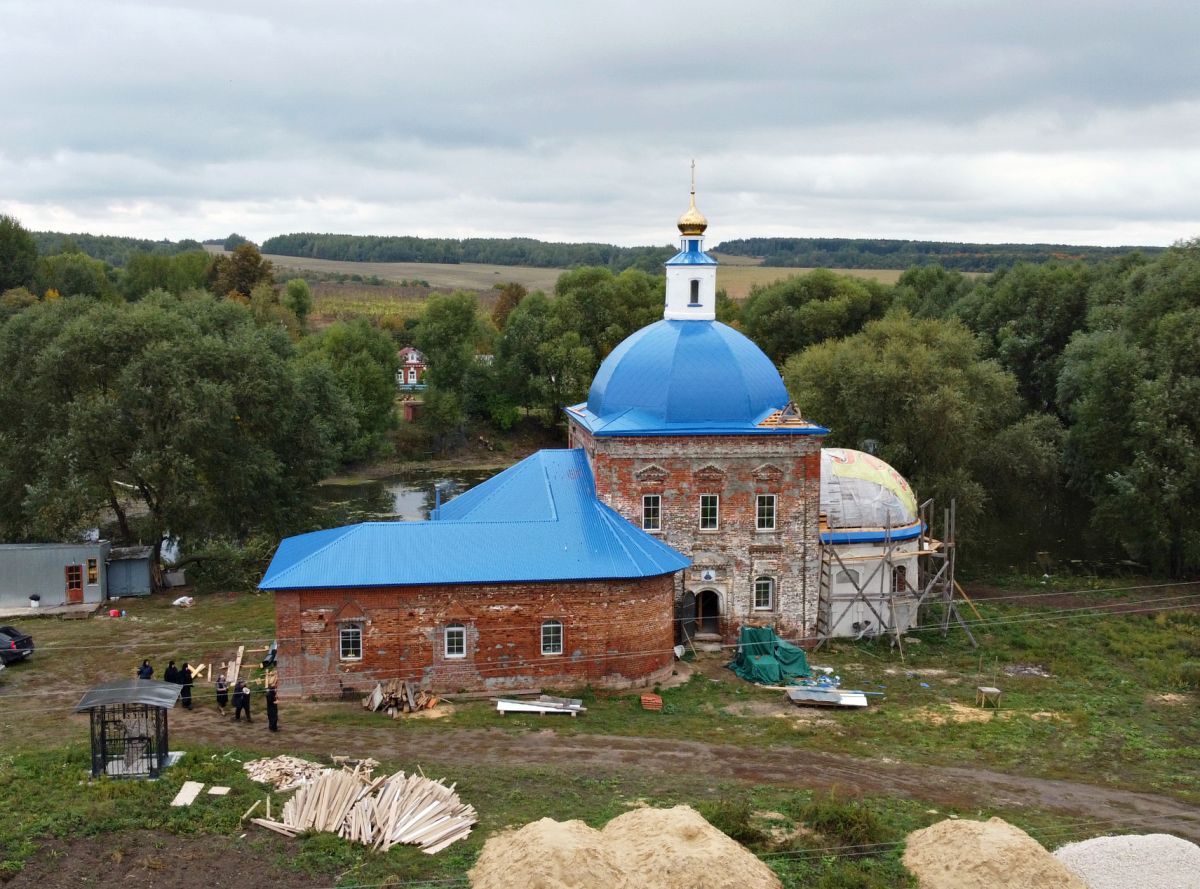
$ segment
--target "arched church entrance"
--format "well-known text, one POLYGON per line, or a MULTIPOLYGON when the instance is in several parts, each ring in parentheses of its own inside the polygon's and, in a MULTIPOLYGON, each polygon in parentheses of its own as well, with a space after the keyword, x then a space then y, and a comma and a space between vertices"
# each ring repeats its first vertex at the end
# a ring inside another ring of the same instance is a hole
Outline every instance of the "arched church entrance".
POLYGON ((696 618, 699 633, 720 635, 720 596, 715 590, 701 590, 696 597, 696 618))

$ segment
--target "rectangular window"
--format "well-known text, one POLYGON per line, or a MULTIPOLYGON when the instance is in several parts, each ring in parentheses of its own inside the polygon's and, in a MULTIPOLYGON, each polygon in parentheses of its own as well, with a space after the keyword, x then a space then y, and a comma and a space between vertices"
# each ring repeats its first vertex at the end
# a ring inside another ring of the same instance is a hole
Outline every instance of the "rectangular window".
POLYGON ((755 580, 754 595, 754 608, 757 610, 769 610, 773 608, 774 579, 767 577, 760 577, 755 580))
POLYGON ((89 558, 87 561, 87 583, 90 585, 96 585, 98 582, 98 560, 94 558, 89 558))
POLYGON ((700 521, 699 526, 701 530, 716 530, 719 526, 719 495, 713 494, 703 494, 700 498, 700 521))
POLYGON ((558 655, 563 653, 563 627, 560 621, 546 621, 541 628, 541 654, 546 655, 558 655))
POLYGON ((759 494, 756 499, 756 530, 767 531, 776 529, 776 496, 771 494, 759 494))
POLYGON ((340 627, 339 634, 340 659, 344 661, 362 660, 362 624, 345 624, 340 627))
POLYGON ((661 531, 661 495, 643 495, 643 530, 650 531, 661 531))
POLYGON ((465 658, 465 626, 458 624, 447 626, 444 632, 444 652, 446 658, 465 658))

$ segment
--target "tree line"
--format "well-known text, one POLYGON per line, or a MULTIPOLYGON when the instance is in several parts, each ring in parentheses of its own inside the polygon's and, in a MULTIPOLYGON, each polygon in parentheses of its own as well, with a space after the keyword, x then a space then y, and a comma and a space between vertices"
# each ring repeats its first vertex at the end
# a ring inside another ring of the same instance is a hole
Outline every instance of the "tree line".
MULTIPOLYGON (((741 306, 719 295, 718 318, 741 329, 780 366, 790 392, 805 416, 831 428, 828 444, 872 451, 909 478, 920 496, 958 504, 960 536, 971 559, 994 566, 1028 562, 1038 550, 1063 559, 1075 556, 1178 576, 1200 570, 1200 243, 1191 241, 1150 256, 1135 252, 1099 263, 1022 264, 977 280, 939 266, 911 267, 894 286, 819 270, 755 289, 741 306)), ((663 279, 640 272, 585 268, 563 274, 551 295, 508 285, 489 315, 470 294, 434 295, 411 333, 430 361, 424 427, 441 447, 450 447, 481 424, 504 430, 523 417, 560 425, 562 406, 582 401, 601 360, 632 331, 662 317, 663 279)))
POLYGON ((231 255, 135 253, 121 270, 77 252, 39 256, 34 238, 14 219, 0 216, 0 367, 0 411, 6 419, 0 439, 0 541, 63 541, 110 522, 117 543, 148 543, 158 554, 169 537, 187 554, 269 553, 280 536, 322 526, 314 511, 313 484, 345 464, 385 453, 394 415, 396 348, 390 335, 362 321, 337 323, 317 333, 307 327, 313 299, 304 279, 276 284, 274 270, 251 243, 242 243, 231 255))
POLYGON ((1021 263, 1073 262, 1097 263, 1137 250, 1150 255, 1160 252, 1162 247, 1106 247, 1047 244, 982 244, 892 239, 802 238, 749 238, 725 241, 713 249, 718 253, 761 258, 764 265, 775 267, 872 269, 905 269, 915 266, 938 265, 944 268, 967 272, 992 272, 1021 263))
MULTIPOLYGON (((306 483, 345 461, 371 458, 391 446, 396 346, 414 343, 430 360, 422 430, 437 449, 450 450, 481 429, 502 434, 519 423, 560 426, 563 406, 585 400, 596 367, 627 335, 662 316, 664 278, 636 269, 581 267, 561 275, 552 293, 504 285, 487 308, 472 293, 432 294, 419 318, 388 333, 361 321, 314 334, 306 327, 312 299, 303 280, 277 286, 270 264, 247 242, 228 256, 136 254, 119 270, 75 252, 43 257, 15 220, 0 218, 0 362, 12 372, 0 382, 0 410, 12 422, 0 439, 0 534, 7 539, 51 538, 137 497, 145 502, 127 515, 131 534, 148 525, 205 541, 314 526, 303 497, 306 483), (224 499, 260 489, 276 501, 252 508, 224 499), (154 455, 174 461, 166 478, 148 477, 154 455), (160 498, 180 488, 188 492, 168 508, 160 498), (225 447, 237 466, 202 450, 225 447)), ((874 451, 912 481, 920 496, 958 501, 963 542, 977 561, 1021 561, 1037 550, 1089 553, 1178 576, 1200 567, 1200 244, 1191 241, 1156 253, 1131 252, 1098 262, 1023 263, 977 279, 938 265, 911 267, 894 286, 819 270, 755 289, 740 306, 719 293, 718 318, 741 329, 777 363, 801 412, 832 429, 827 443, 874 451)))
POLYGON ((383 262, 474 263, 551 268, 568 268, 580 266, 599 266, 618 271, 628 268, 639 268, 646 271, 661 271, 662 264, 676 251, 670 247, 624 247, 594 243, 555 243, 526 238, 478 238, 458 239, 403 236, 366 236, 306 233, 273 236, 262 243, 262 251, 270 254, 344 261, 383 262))

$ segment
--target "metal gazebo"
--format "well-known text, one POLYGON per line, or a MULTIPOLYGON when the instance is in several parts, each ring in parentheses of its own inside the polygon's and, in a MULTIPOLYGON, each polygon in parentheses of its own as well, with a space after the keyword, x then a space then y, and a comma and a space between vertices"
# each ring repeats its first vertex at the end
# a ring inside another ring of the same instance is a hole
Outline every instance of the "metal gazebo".
POLYGON ((87 711, 90 716, 92 777, 108 776, 115 778, 157 778, 168 762, 168 728, 167 711, 174 707, 181 690, 178 684, 153 680, 123 679, 103 683, 90 689, 75 708, 76 713, 87 711))

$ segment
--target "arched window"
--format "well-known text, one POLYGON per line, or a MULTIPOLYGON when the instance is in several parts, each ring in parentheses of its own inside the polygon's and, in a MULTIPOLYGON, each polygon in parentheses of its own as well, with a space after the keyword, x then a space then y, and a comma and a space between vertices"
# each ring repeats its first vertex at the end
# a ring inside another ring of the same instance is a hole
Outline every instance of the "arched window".
POLYGON ((466 658, 465 643, 466 630, 465 626, 459 623, 453 623, 446 626, 444 633, 444 657, 449 658, 466 658))
POLYGON ((690 283, 690 301, 689 305, 695 306, 700 304, 700 294, 699 290, 700 286, 700 281, 694 278, 690 283))
POLYGON ((902 593, 907 591, 907 567, 902 565, 894 567, 892 572, 893 586, 893 592, 898 593, 902 593))
POLYGON ((775 582, 773 578, 765 576, 761 576, 755 579, 754 588, 754 609, 759 610, 768 610, 773 609, 775 598, 775 582))
POLYGON ((836 583, 841 584, 849 584, 857 587, 860 581, 860 573, 854 569, 845 569, 839 571, 835 578, 836 583))
POLYGON ((541 626, 541 655, 560 655, 563 651, 563 626, 561 622, 556 620, 545 621, 541 626))

